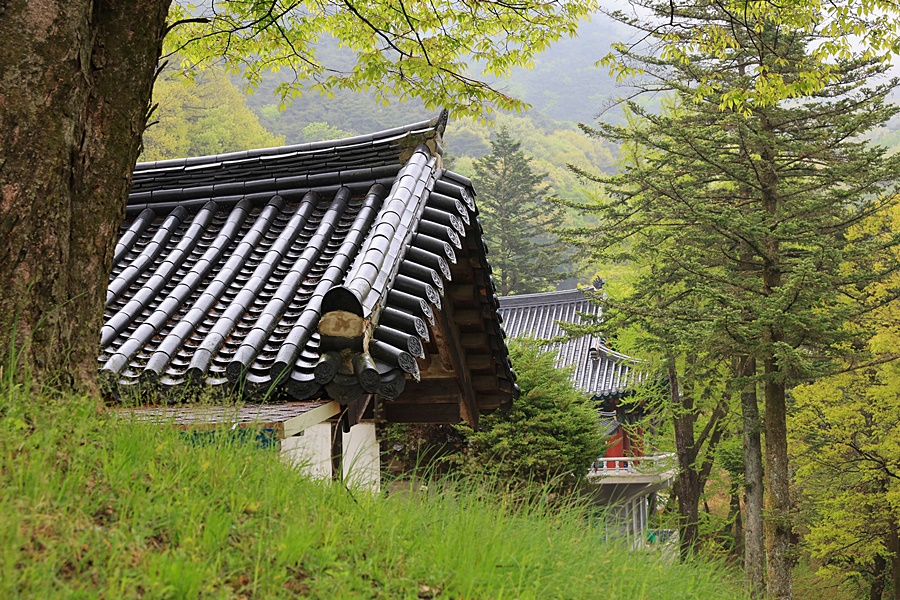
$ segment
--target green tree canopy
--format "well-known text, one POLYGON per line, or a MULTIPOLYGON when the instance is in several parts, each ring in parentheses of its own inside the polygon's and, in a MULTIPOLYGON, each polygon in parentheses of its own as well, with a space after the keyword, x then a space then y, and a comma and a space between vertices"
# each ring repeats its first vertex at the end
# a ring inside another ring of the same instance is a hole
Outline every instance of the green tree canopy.
POLYGON ((319 3, 288 0, 241 1, 219 0, 204 6, 175 5, 171 15, 182 23, 167 36, 167 47, 183 56, 182 66, 187 69, 223 60, 230 72, 241 72, 251 87, 258 86, 264 71, 287 67, 293 71, 294 79, 280 86, 279 92, 286 99, 309 90, 324 92, 371 89, 379 102, 416 97, 430 109, 451 105, 457 113, 477 117, 494 108, 520 110, 527 105, 486 82, 486 77, 503 77, 515 66, 531 67, 533 57, 561 38, 574 35, 580 20, 588 18, 598 7, 596 0, 565 0, 557 2, 526 1, 513 3, 493 1, 460 3, 453 0, 362 2, 319 3), (331 52, 335 39, 341 52, 331 52))
MULTIPOLYGON (((897 360, 900 346, 900 303, 879 301, 895 297, 900 286, 900 276, 896 273, 885 281, 871 284, 869 291, 875 305, 853 326, 876 332, 868 341, 868 351, 877 359, 867 365, 856 360, 842 362, 845 371, 792 389, 794 410, 789 420, 796 487, 799 491, 805 528, 804 545, 823 572, 838 575, 868 589, 868 598, 878 599, 893 586, 893 598, 900 597, 900 426, 900 364, 897 360)), ((877 237, 898 229, 900 207, 895 206, 891 212, 862 222, 850 232, 850 238, 877 237)), ((870 269, 868 262, 845 266, 854 269, 870 269)))
POLYGON ((651 39, 659 57, 665 61, 685 67, 701 56, 728 57, 734 50, 746 46, 746 31, 764 32, 764 23, 789 31, 802 32, 815 42, 802 62, 795 63, 789 74, 771 64, 746 63, 744 84, 736 88, 727 84, 727 77, 720 72, 707 70, 698 75, 697 84, 691 92, 695 99, 716 97, 720 107, 748 113, 762 106, 773 106, 787 99, 810 95, 838 82, 843 77, 841 64, 851 60, 876 60, 886 64, 900 48, 900 26, 897 3, 892 0, 789 0, 780 2, 753 0, 701 0, 677 5, 669 1, 649 0, 629 0, 630 11, 615 9, 606 11, 610 16, 643 32, 632 44, 619 43, 601 61, 621 80, 643 74, 647 64, 630 59, 631 50, 651 39), (733 27, 705 18, 711 8, 729 15, 737 26, 733 27), (648 15, 665 15, 666 21, 650 19, 648 15), (723 84, 729 93, 722 95, 723 84))
POLYGON ((465 472, 496 477, 514 484, 544 483, 555 477, 570 474, 581 478, 604 450, 605 442, 599 430, 596 409, 592 401, 575 388, 568 371, 556 368, 554 353, 543 351, 533 340, 514 340, 510 345, 510 355, 522 394, 508 413, 496 412, 481 419, 478 432, 462 425, 457 427, 468 440, 460 461, 465 472))
POLYGON ((151 161, 191 156, 203 156, 253 148, 262 148, 284 145, 284 137, 274 136, 260 125, 258 118, 248 108, 241 93, 221 69, 207 69, 191 80, 173 76, 168 72, 159 78, 155 84, 153 99, 157 107, 153 114, 155 121, 144 133, 141 160, 151 161))
POLYGON ((477 193, 481 220, 499 293, 503 295, 529 293, 551 289, 553 284, 570 276, 567 268, 570 258, 566 252, 566 244, 552 231, 563 223, 564 211, 548 199, 549 189, 544 183, 545 175, 533 171, 528 158, 506 128, 502 127, 491 142, 491 153, 475 161, 473 181, 477 193))

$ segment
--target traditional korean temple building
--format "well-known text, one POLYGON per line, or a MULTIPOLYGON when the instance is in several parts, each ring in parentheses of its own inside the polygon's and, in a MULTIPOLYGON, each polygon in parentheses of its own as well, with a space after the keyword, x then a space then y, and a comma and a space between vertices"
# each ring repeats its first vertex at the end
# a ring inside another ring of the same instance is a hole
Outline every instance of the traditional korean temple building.
POLYGON ((573 338, 568 336, 562 324, 583 325, 600 322, 602 316, 600 305, 589 298, 602 292, 598 281, 596 287, 554 292, 508 296, 499 299, 506 332, 512 337, 531 337, 542 340, 559 340, 548 346, 548 351, 557 352, 557 367, 573 369, 573 382, 583 393, 596 401, 599 426, 608 439, 609 446, 603 457, 598 457, 588 477, 595 484, 592 493, 598 503, 608 507, 613 517, 610 522, 638 546, 647 538, 648 509, 654 502, 656 492, 673 484, 675 474, 672 454, 645 454, 644 435, 639 425, 644 415, 643 405, 631 398, 636 387, 646 382, 649 373, 641 367, 641 361, 612 350, 601 336, 589 334, 573 338))
POLYGON ((592 287, 554 292, 509 296, 499 299, 505 328, 510 337, 531 337, 542 340, 559 340, 547 349, 557 353, 557 368, 573 368, 573 381, 578 388, 597 402, 598 418, 605 433, 611 440, 606 457, 639 456, 644 452, 641 437, 621 426, 638 422, 643 415, 643 407, 627 402, 634 385, 642 383, 646 377, 646 372, 639 369, 639 361, 623 354, 613 351, 600 336, 590 334, 568 339, 562 323, 584 325, 586 319, 600 320, 600 306, 589 298, 600 291, 592 287))
POLYGON ((477 423, 479 414, 510 405, 518 391, 510 364, 470 180, 442 168, 442 136, 447 120, 446 112, 429 121, 342 140, 138 164, 113 260, 100 343, 99 368, 107 394, 118 399, 138 398, 145 406, 131 410, 146 418, 167 417, 186 429, 223 426, 266 428, 289 450, 331 457, 333 437, 328 422, 340 421, 345 431, 344 447, 377 454, 373 422, 477 423))

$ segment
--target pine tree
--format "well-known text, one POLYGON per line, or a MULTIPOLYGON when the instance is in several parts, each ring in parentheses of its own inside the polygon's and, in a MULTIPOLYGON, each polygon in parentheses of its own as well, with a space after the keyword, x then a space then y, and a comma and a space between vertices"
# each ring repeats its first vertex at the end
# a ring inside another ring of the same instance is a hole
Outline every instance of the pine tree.
POLYGON ((573 384, 568 370, 555 368, 555 353, 545 351, 533 340, 513 340, 508 347, 522 393, 510 411, 494 413, 482 418, 477 432, 466 425, 456 425, 457 430, 465 437, 464 451, 454 459, 462 473, 495 478, 514 487, 548 483, 555 479, 557 484, 571 483, 584 477, 595 460, 602 455, 606 442, 597 425, 597 414, 593 401, 583 395, 573 384))
MULTIPOLYGON (((677 53, 648 56, 621 46, 622 60, 647 73, 645 89, 670 92, 670 102, 656 114, 631 101, 626 103, 635 118, 629 127, 601 125, 592 133, 622 144, 633 160, 619 176, 594 178, 606 185, 612 199, 595 207, 604 224, 579 236, 602 260, 629 260, 647 267, 629 295, 612 305, 608 314, 621 322, 637 324, 650 334, 679 339, 679 352, 701 349, 709 357, 731 358, 740 367, 732 389, 743 390, 745 439, 753 435, 756 385, 763 389, 765 449, 765 546, 769 597, 791 597, 790 558, 791 513, 786 426, 786 394, 792 385, 830 370, 836 345, 861 332, 844 327, 861 307, 851 300, 868 283, 885 278, 896 265, 892 260, 871 261, 868 270, 846 270, 845 265, 868 256, 883 256, 885 248, 897 243, 897 236, 850 240, 846 234, 853 224, 889 205, 900 170, 900 161, 861 141, 861 136, 898 112, 884 100, 894 83, 868 85, 885 69, 876 61, 851 55, 835 62, 824 85, 796 98, 748 107, 734 98, 760 80, 791 81, 813 71, 816 59, 808 48, 824 39, 819 30, 797 30, 714 3, 701 2, 678 8, 668 3, 652 7, 656 19, 640 27, 668 41, 699 23, 730 32, 736 43, 713 53, 677 53)), ((756 559, 747 569, 755 592, 761 590, 756 559)))
POLYGON ((503 295, 530 293, 549 290, 553 285, 569 276, 567 245, 552 231, 562 225, 564 211, 548 199, 549 188, 544 182, 546 175, 533 171, 529 159, 520 148, 520 142, 514 140, 504 126, 491 142, 492 153, 475 161, 473 183, 477 192, 482 224, 499 293, 503 295))

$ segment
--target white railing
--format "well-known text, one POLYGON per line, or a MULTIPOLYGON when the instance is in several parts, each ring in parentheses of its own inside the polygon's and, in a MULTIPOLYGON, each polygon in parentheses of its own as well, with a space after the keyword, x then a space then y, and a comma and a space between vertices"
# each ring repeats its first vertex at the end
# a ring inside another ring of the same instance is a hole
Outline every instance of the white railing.
POLYGON ((601 476, 659 473, 675 468, 676 464, 675 453, 661 453, 646 456, 634 457, 602 457, 595 461, 590 470, 588 475, 601 476))

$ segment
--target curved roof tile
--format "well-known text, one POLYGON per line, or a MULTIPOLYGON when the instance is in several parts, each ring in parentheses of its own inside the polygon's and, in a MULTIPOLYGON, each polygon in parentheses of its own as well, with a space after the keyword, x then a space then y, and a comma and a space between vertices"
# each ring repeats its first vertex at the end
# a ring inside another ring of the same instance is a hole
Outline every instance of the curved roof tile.
MULTIPOLYGON (((560 323, 585 324, 584 314, 597 319, 601 318, 601 308, 587 297, 596 290, 588 288, 554 292, 507 296, 500 299, 500 310, 506 331, 512 337, 531 337, 542 340, 550 340, 567 335, 560 323)), ((641 361, 611 350, 599 336, 586 335, 553 344, 550 348, 558 353, 557 366, 574 368, 573 380, 578 388, 584 392, 598 398, 619 398, 627 392, 628 387, 644 380, 647 375, 634 367, 641 361)))

